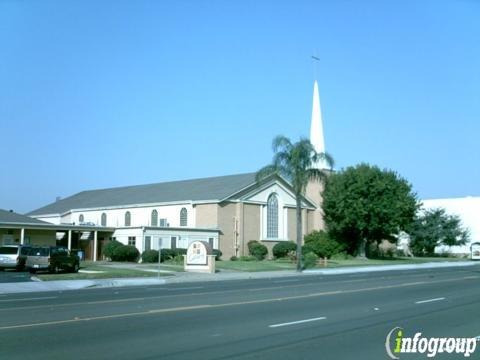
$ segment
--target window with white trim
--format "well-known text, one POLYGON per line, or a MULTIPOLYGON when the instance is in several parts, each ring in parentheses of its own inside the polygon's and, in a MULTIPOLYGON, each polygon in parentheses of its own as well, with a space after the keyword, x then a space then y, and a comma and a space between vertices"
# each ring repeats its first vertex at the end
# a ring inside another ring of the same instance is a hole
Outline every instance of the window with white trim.
POLYGON ((80 224, 84 222, 84 216, 85 215, 81 214, 79 216, 79 222, 80 224))
POLYGON ((125 226, 131 226, 131 214, 128 210, 125 214, 125 226))
POLYGON ((106 213, 102 213, 101 218, 101 226, 106 226, 107 224, 107 217, 106 213))
POLYGON ((271 194, 267 201, 267 238, 278 238, 278 223, 279 225, 278 215, 279 211, 278 206, 278 199, 276 194, 271 194))
POLYGON ((136 244, 136 237, 134 236, 129 236, 128 239, 128 245, 132 245, 135 246, 136 244))

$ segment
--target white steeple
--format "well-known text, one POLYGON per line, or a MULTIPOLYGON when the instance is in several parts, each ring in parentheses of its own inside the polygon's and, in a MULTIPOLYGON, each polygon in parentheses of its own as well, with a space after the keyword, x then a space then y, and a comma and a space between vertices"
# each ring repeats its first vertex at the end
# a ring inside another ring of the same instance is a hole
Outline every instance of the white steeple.
MULTIPOLYGON (((316 79, 314 83, 313 99, 312 112, 310 134, 310 140, 314 148, 317 153, 322 153, 326 151, 325 146, 323 128, 320 101, 318 86, 316 79)), ((323 169, 329 169, 329 167, 325 161, 321 159, 315 166, 316 168, 323 169)))

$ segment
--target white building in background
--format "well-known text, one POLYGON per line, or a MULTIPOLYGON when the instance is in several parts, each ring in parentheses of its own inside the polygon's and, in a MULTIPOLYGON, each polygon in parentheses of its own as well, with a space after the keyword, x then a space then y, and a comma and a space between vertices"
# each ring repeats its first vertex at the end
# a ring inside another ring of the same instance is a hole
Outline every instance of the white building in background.
POLYGON ((458 198, 434 199, 422 200, 422 204, 425 209, 431 209, 442 208, 450 215, 457 215, 461 220, 464 227, 470 231, 470 239, 469 243, 463 246, 455 246, 451 247, 445 246, 438 247, 435 251, 439 253, 448 252, 455 254, 470 254, 470 244, 476 242, 480 242, 480 197, 475 197, 470 196, 466 197, 458 198))

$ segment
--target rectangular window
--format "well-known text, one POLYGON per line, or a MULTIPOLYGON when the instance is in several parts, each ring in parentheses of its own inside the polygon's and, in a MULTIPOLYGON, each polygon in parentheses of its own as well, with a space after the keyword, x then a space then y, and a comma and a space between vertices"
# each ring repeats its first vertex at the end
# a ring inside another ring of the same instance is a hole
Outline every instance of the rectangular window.
POLYGON ((176 249, 177 247, 177 237, 171 237, 171 249, 176 249))
POLYGON ((211 237, 208 239, 209 244, 213 250, 214 247, 214 239, 215 238, 211 237))
POLYGON ((135 246, 136 244, 136 237, 132 236, 128 237, 128 245, 132 245, 135 246))
POLYGON ((159 226, 162 227, 166 227, 168 226, 167 219, 165 218, 161 218, 159 221, 159 226))
POLYGON ((151 236, 145 236, 145 241, 144 248, 145 252, 146 250, 150 250, 151 248, 151 236))

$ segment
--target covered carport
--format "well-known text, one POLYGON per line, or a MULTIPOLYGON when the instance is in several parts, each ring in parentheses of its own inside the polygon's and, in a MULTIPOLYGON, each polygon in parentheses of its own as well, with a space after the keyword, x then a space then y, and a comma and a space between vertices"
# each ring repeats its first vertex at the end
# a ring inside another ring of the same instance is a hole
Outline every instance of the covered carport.
POLYGON ((0 245, 8 245, 12 244, 23 245, 64 246, 71 250, 81 251, 84 255, 84 259, 96 261, 102 257, 103 249, 104 245, 111 237, 115 229, 101 226, 90 226, 63 224, 56 225, 13 212, 0 209, 0 245))

